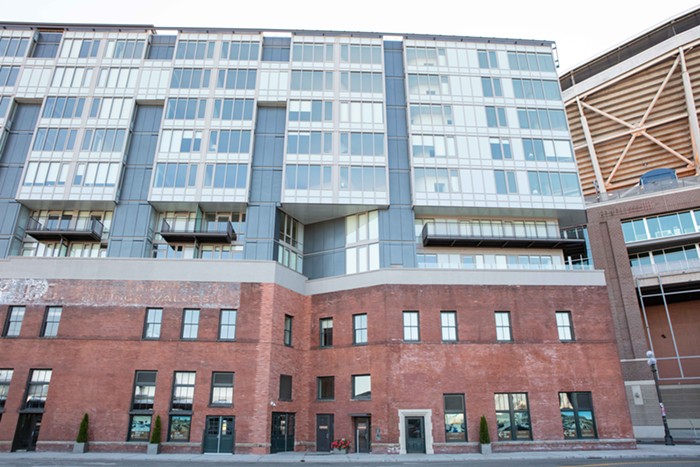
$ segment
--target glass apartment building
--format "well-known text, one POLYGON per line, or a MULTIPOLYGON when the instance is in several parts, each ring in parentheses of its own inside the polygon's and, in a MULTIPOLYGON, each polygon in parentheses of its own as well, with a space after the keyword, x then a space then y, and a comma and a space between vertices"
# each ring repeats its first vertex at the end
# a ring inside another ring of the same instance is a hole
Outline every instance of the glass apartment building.
POLYGON ((294 450, 328 451, 333 438, 349 438, 352 452, 477 452, 479 418, 486 415, 496 450, 540 449, 543 445, 570 448, 634 446, 603 273, 588 264, 584 234, 585 209, 550 41, 349 32, 165 28, 123 25, 42 25, 7 23, 0 32, 0 259, 0 450, 69 449, 83 413, 90 414, 92 439, 112 450, 144 450, 156 416, 164 422, 162 442, 169 452, 276 452, 294 450))

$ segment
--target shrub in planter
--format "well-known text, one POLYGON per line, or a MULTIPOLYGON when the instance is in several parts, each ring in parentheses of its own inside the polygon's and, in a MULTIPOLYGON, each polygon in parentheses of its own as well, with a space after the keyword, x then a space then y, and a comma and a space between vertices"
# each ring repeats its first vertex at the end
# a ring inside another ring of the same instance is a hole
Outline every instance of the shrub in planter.
POLYGON ((490 438, 487 421, 486 422, 485 416, 482 415, 480 421, 480 426, 479 439, 481 451, 484 454, 490 454, 491 452, 490 438))
POLYGON ((157 415, 151 433, 150 440, 147 451, 148 454, 158 454, 160 450, 161 435, 162 429, 161 416, 157 415))
POLYGON ((89 424, 89 418, 87 413, 85 413, 81 421, 77 437, 73 449, 73 453, 83 453, 87 451, 88 434, 89 424))

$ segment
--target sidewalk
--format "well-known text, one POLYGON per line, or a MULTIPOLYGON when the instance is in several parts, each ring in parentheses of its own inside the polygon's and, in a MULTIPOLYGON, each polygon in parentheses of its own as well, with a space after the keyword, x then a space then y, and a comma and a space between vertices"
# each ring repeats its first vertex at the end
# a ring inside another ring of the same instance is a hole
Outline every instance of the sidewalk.
POLYGON ((339 463, 360 462, 364 464, 407 462, 429 463, 434 462, 464 462, 537 459, 607 459, 681 457, 696 457, 700 462, 700 445, 679 445, 673 446, 642 444, 635 450, 570 451, 497 453, 489 455, 473 454, 435 454, 431 455, 415 454, 398 455, 392 454, 353 454, 341 455, 326 453, 304 452, 282 453, 265 455, 193 454, 162 454, 155 456, 149 456, 145 454, 123 453, 90 453, 82 454, 43 452, 0 453, 0 466, 5 461, 24 459, 31 459, 37 461, 79 459, 83 461, 118 461, 122 462, 151 460, 160 462, 235 463, 258 463, 262 464, 279 463, 339 463))

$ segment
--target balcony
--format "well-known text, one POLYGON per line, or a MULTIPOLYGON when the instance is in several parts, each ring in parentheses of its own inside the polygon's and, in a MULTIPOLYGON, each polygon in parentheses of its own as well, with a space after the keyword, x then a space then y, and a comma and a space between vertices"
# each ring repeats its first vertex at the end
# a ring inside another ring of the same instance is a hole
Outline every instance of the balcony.
POLYGON ((656 264, 637 264, 631 267, 634 277, 640 278, 646 276, 654 276, 671 274, 676 273, 688 275, 691 273, 695 273, 700 272, 700 259, 688 259, 684 260, 672 261, 656 264))
POLYGON ((38 241, 92 241, 96 242, 101 240, 104 228, 103 224, 98 219, 78 218, 56 218, 48 219, 45 224, 41 224, 37 219, 30 217, 25 233, 38 241))
POLYGON ((422 241, 424 246, 470 247, 483 248, 536 248, 559 249, 565 250, 567 257, 585 253, 585 240, 545 236, 510 236, 494 233, 490 235, 484 235, 466 232, 456 223, 425 223, 422 232, 422 241))
POLYGON ((198 220, 182 222, 178 222, 177 225, 171 226, 166 220, 162 220, 160 234, 167 243, 194 243, 203 244, 207 243, 214 244, 228 244, 237 239, 237 236, 230 221, 208 221, 198 220))

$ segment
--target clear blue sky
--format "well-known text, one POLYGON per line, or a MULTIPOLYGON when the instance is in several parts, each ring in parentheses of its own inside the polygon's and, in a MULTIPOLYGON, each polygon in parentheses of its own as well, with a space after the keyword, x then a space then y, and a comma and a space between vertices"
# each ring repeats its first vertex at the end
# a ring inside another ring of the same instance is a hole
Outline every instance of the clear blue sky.
POLYGON ((495 0, 486 1, 452 0, 334 0, 116 0, 5 0, 2 9, 2 21, 119 23, 126 24, 153 24, 157 26, 202 26, 240 28, 314 29, 417 33, 555 40, 558 45, 560 73, 679 13, 700 6, 696 1, 682 0, 605 0, 572 1, 568 0, 495 0))

